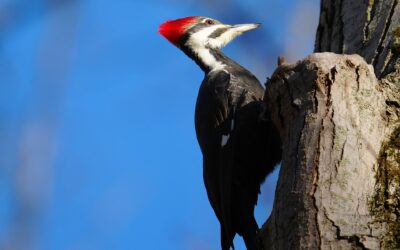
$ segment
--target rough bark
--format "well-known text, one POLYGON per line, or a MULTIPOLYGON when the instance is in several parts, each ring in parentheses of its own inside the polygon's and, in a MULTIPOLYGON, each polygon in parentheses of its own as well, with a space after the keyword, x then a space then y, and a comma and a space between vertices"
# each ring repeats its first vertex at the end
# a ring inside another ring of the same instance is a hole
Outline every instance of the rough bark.
POLYGON ((268 82, 265 100, 271 112, 271 118, 281 133, 283 151, 282 164, 276 191, 273 211, 260 232, 260 239, 265 249, 400 249, 400 58, 400 5, 398 0, 322 0, 320 22, 317 33, 315 51, 320 52, 330 51, 335 53, 316 53, 293 65, 280 65, 268 82))
POLYGON ((399 40, 400 35, 394 32, 400 26, 400 0, 322 0, 321 5, 320 20, 317 32, 315 48, 315 52, 333 52, 341 54, 359 54, 370 64, 374 66, 376 75, 380 78, 393 71, 395 66, 399 61, 399 40))

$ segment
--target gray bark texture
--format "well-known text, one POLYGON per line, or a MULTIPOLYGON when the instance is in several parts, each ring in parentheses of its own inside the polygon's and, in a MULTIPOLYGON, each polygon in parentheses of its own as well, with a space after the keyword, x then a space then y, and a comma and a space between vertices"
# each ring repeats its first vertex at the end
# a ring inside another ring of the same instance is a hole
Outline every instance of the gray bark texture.
POLYGON ((400 50, 400 5, 398 0, 322 0, 320 20, 315 47, 316 53, 294 64, 281 64, 267 82, 265 100, 272 120, 280 132, 283 152, 282 161, 275 197, 273 211, 259 233, 260 241, 264 249, 400 249, 400 50))
POLYGON ((400 7, 399 0, 321 0, 320 19, 316 37, 315 52, 332 52, 340 54, 358 54, 362 56, 368 64, 372 64, 375 69, 375 74, 380 78, 393 71, 395 66, 399 62, 400 42, 400 32, 399 28, 400 22, 400 7))

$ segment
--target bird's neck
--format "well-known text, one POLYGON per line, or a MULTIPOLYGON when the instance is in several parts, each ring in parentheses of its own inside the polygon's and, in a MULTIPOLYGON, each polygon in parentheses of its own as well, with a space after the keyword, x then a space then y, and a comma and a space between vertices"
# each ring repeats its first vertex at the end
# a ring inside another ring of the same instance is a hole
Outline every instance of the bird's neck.
POLYGON ((184 48, 183 50, 187 56, 194 60, 199 67, 207 74, 208 72, 217 70, 221 70, 225 69, 228 65, 237 64, 233 60, 229 58, 218 49, 216 49, 205 47, 201 47, 197 48, 184 48))

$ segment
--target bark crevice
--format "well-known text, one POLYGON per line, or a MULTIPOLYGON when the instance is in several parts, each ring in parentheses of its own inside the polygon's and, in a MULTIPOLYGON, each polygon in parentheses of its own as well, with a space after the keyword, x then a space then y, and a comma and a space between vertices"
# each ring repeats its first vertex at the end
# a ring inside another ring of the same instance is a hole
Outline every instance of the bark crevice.
POLYGON ((266 86, 265 101, 271 113, 271 118, 278 129, 281 137, 283 150, 282 160, 272 213, 260 231, 260 239, 265 249, 400 249, 400 132, 400 0, 321 0, 320 18, 316 36, 315 52, 329 52, 350 54, 316 53, 293 65, 284 64, 278 67, 266 86))
POLYGON ((278 68, 267 84, 265 100, 271 112, 271 118, 277 127, 281 135, 284 154, 272 214, 263 227, 260 234, 265 249, 333 249, 338 248, 372 249, 379 245, 379 236, 371 236, 370 224, 374 222, 368 207, 368 196, 373 193, 375 182, 373 168, 377 163, 381 142, 385 135, 385 121, 381 115, 385 110, 384 94, 380 91, 375 91, 378 84, 371 67, 359 56, 339 55, 328 53, 321 53, 312 55, 294 65, 287 65, 278 68), (293 105, 296 99, 298 104, 293 105), (363 185, 363 189, 357 188, 363 185))
POLYGON ((389 29, 391 26, 393 16, 395 12, 395 8, 396 8, 398 4, 398 0, 393 0, 392 6, 391 6, 390 10, 389 15, 385 22, 384 27, 382 34, 380 38, 379 44, 377 48, 377 51, 372 61, 372 63, 376 68, 380 55, 381 57, 382 52, 386 46, 384 46, 384 41, 387 40, 387 36, 389 31, 389 29))
POLYGON ((320 20, 316 35, 315 52, 329 52, 351 54, 355 53, 363 56, 366 61, 374 66, 376 77, 382 78, 391 73, 400 59, 400 53, 395 52, 391 47, 393 40, 393 33, 400 24, 400 11, 399 0, 370 0, 366 1, 350 0, 321 0, 321 7, 320 20))
MULTIPOLYGON (((369 39, 370 35, 370 27, 371 23, 375 16, 376 9, 377 3, 377 1, 371 0, 369 0, 368 6, 367 9, 367 17, 366 24, 364 27, 364 41, 366 41, 369 39)), ((365 44, 366 43, 363 43, 363 47, 365 44)))

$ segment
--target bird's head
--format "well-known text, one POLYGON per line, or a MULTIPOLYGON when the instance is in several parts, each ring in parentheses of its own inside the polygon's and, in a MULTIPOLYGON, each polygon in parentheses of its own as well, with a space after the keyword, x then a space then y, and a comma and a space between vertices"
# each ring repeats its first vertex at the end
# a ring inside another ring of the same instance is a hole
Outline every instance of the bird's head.
POLYGON ((188 48, 194 51, 203 48, 220 49, 226 45, 236 37, 247 31, 253 30, 261 25, 255 23, 245 24, 232 25, 224 24, 214 19, 206 17, 193 16, 174 20, 168 21, 159 26, 159 33, 167 39, 173 44, 179 48, 188 48))

